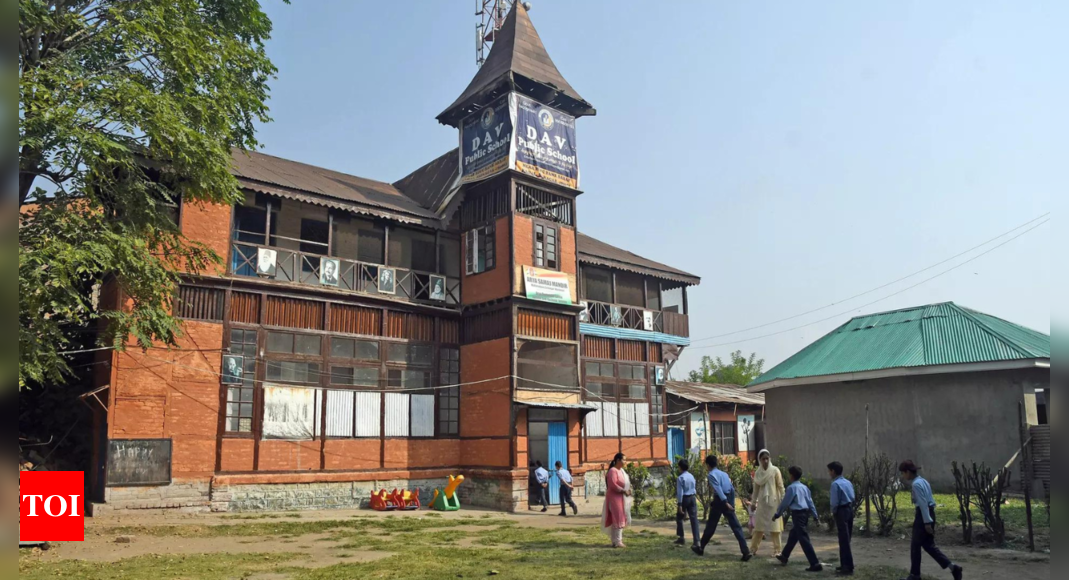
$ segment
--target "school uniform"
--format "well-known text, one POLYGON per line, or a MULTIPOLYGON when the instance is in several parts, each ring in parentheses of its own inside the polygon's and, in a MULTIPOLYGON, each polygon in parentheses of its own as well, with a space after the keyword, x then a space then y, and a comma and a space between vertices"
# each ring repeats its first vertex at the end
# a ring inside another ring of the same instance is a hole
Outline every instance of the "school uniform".
POLYGON ((548 510, 548 491, 549 473, 544 467, 540 467, 535 470, 535 475, 538 486, 537 489, 539 503, 543 508, 543 512, 548 510))
POLYGON ((677 488, 676 492, 678 509, 676 518, 678 543, 685 546, 685 536, 683 522, 685 516, 689 517, 693 541, 693 545, 700 546, 699 533, 699 526, 696 493, 696 480, 690 472, 684 472, 677 480, 677 488))
POLYGON ((832 512, 837 527, 840 551, 840 570, 844 573, 851 573, 855 570, 851 544, 854 521, 854 504, 856 496, 853 484, 843 476, 840 476, 832 482, 830 491, 832 512))
POLYGON ((709 483, 714 492, 713 502, 710 507, 706 526, 699 546, 692 547, 694 551, 700 555, 704 554, 704 550, 715 534, 722 518, 726 520, 739 544, 744 560, 749 560, 751 556, 741 525, 735 512, 735 489, 729 476, 724 472, 718 469, 713 469, 708 476, 709 483))
POLYGON ((573 510, 573 514, 577 514, 577 507, 572 498, 572 484, 573 480, 569 471, 564 468, 559 468, 557 473, 560 483, 560 488, 559 493, 561 509, 561 516, 566 516, 566 506, 570 506, 573 510))
POLYGON ((790 555, 796 546, 800 544, 813 572, 822 569, 811 542, 808 530, 810 515, 814 520, 819 520, 819 515, 815 507, 809 488, 798 480, 787 487, 785 496, 778 509, 775 518, 779 518, 789 511, 792 516, 793 525, 786 545, 782 553, 778 558, 785 564, 789 561, 790 555))
POLYGON ((916 509, 911 542, 911 579, 919 580, 921 576, 922 550, 926 552, 945 570, 950 569, 955 579, 960 580, 962 576, 962 568, 953 564, 951 560, 936 546, 935 540, 936 518, 936 504, 931 486, 924 478, 917 476, 912 483, 912 499, 916 509), (933 528, 930 535, 926 528, 929 524, 933 528))

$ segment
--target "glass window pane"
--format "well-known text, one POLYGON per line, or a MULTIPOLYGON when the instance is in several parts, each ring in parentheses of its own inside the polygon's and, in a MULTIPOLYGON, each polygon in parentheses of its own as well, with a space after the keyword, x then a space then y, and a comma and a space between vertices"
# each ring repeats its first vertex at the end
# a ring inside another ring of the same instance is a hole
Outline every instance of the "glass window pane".
POLYGON ((361 360, 380 360, 379 347, 379 343, 375 341, 356 341, 355 346, 354 358, 361 360))
POLYGON ((322 341, 319 336, 311 335, 296 335, 295 346, 295 354, 310 355, 320 355, 322 341))
POLYGON ((235 344, 242 343, 244 338, 244 332, 241 330, 231 330, 231 341, 232 345, 235 344))
POLYGON ((355 348, 355 341, 350 339, 331 338, 331 356, 334 358, 338 358, 349 359, 354 358, 355 348))
POLYGON ((352 384, 357 386, 378 387, 379 385, 379 368, 363 367, 356 367, 353 371, 353 380, 352 384))
POLYGON ((679 313, 684 313, 683 302, 683 292, 682 288, 675 288, 662 291, 662 309, 665 311, 679 313))
POLYGON ((616 303, 640 307, 644 307, 644 280, 641 276, 624 272, 618 272, 616 275, 616 303))
POLYGON ((294 335, 285 333, 268 332, 267 341, 267 351, 273 353, 293 353, 294 343, 294 335))
POLYGON ((429 366, 433 364, 433 348, 428 345, 416 345, 393 343, 389 345, 388 354, 388 361, 423 366, 429 366))
POLYGON ((646 400, 646 387, 643 385, 629 385, 629 398, 633 400, 646 400))
POLYGON ((353 378, 353 367, 345 367, 331 366, 331 384, 340 385, 351 385, 353 378))
POLYGON ((600 376, 601 372, 600 365, 599 363, 594 363, 588 362, 584 365, 587 376, 600 376))

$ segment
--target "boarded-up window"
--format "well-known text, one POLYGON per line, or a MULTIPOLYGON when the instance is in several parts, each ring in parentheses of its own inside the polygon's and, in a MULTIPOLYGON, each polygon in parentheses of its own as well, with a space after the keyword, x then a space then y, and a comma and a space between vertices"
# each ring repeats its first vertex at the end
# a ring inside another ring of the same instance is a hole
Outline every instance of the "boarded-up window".
POLYGON ((224 302, 225 294, 223 290, 208 288, 203 288, 183 285, 179 287, 178 296, 174 304, 175 316, 184 319, 210 321, 222 321, 224 313, 224 302))
POLYGON ((619 405, 621 418, 620 422, 621 428, 621 435, 624 437, 633 437, 637 436, 637 422, 635 404, 631 403, 623 403, 619 405))
POLYGON ((517 334, 527 336, 557 340, 574 340, 575 316, 527 309, 519 309, 517 317, 517 334))
POLYGON ((644 361, 646 347, 644 342, 624 340, 619 340, 617 346, 618 360, 635 361, 644 361))
POLYGON ((585 430, 588 437, 603 437, 603 417, 601 409, 602 403, 598 402, 590 403, 598 408, 596 410, 591 412, 586 415, 585 422, 585 430))
POLYGON ((333 304, 331 308, 330 325, 330 331, 340 333, 379 336, 382 332, 382 310, 355 306, 333 304))
POLYGON ((230 320, 233 322, 249 324, 258 324, 260 320, 260 295, 240 292, 233 292, 231 298, 230 320))
POLYGON ((380 433, 381 411, 381 396, 379 393, 355 392, 356 416, 356 423, 355 428, 357 437, 379 437, 380 433))
POLYGON ((330 437, 352 437, 354 433, 354 421, 355 393, 351 391, 329 391, 326 398, 327 410, 326 435, 330 437))
POLYGON ((646 436, 650 435, 650 409, 648 404, 644 403, 639 403, 634 405, 635 411, 636 426, 637 436, 646 436))
POLYGON ((263 435, 264 439, 307 440, 315 438, 318 434, 320 404, 322 400, 321 391, 317 389, 285 387, 273 385, 269 385, 264 387, 264 404, 263 435))
POLYGON ((614 402, 603 402, 600 404, 602 411, 603 437, 619 437, 619 405, 614 402))
POLYGON ((411 437, 433 437, 435 434, 435 396, 432 394, 428 395, 411 395, 411 437))
POLYGON ((613 359, 613 340, 608 338, 589 336, 583 336, 583 355, 585 358, 606 359, 613 359))
POLYGON ((390 437, 407 437, 409 433, 410 409, 410 398, 408 394, 392 393, 388 393, 385 397, 385 436, 390 437))
POLYGON ((273 296, 268 296, 267 301, 267 309, 265 325, 272 326, 321 330, 323 326, 325 303, 302 300, 273 296))

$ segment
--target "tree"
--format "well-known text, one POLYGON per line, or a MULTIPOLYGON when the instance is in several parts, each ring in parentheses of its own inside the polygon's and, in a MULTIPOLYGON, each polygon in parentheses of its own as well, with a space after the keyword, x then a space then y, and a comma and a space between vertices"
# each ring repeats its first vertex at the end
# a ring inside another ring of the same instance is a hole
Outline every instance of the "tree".
POLYGON ((175 265, 196 272, 221 259, 208 248, 183 239, 169 210, 178 202, 233 204, 239 194, 236 180, 230 173, 232 149, 256 149, 255 123, 267 121, 268 82, 276 71, 263 49, 272 25, 257 0, 20 0, 19 9, 19 257, 20 389, 31 383, 63 380, 70 371, 62 351, 84 346, 98 324, 103 329, 95 343, 121 349, 129 336, 145 347, 155 341, 173 344, 179 328, 170 308, 178 278, 175 265), (101 311, 94 296, 109 278, 118 282, 128 305, 120 310, 101 311))
POLYGON ((757 359, 756 353, 752 353, 748 359, 743 354, 741 350, 731 353, 729 362, 725 363, 720 357, 712 358, 708 356, 703 357, 699 369, 691 372, 689 376, 689 381, 716 384, 729 384, 745 386, 760 376, 763 372, 765 359, 757 359))

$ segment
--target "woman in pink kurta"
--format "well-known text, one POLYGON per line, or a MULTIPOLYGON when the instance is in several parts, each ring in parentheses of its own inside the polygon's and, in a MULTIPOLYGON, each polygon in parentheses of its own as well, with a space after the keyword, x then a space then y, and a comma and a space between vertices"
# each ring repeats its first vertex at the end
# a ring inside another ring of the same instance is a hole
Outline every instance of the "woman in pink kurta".
POLYGON ((617 454, 609 465, 609 469, 606 475, 606 492, 603 513, 603 529, 609 534, 614 548, 625 548, 622 540, 623 530, 630 522, 630 511, 628 506, 631 489, 629 478, 623 469, 625 459, 623 454, 617 454))

